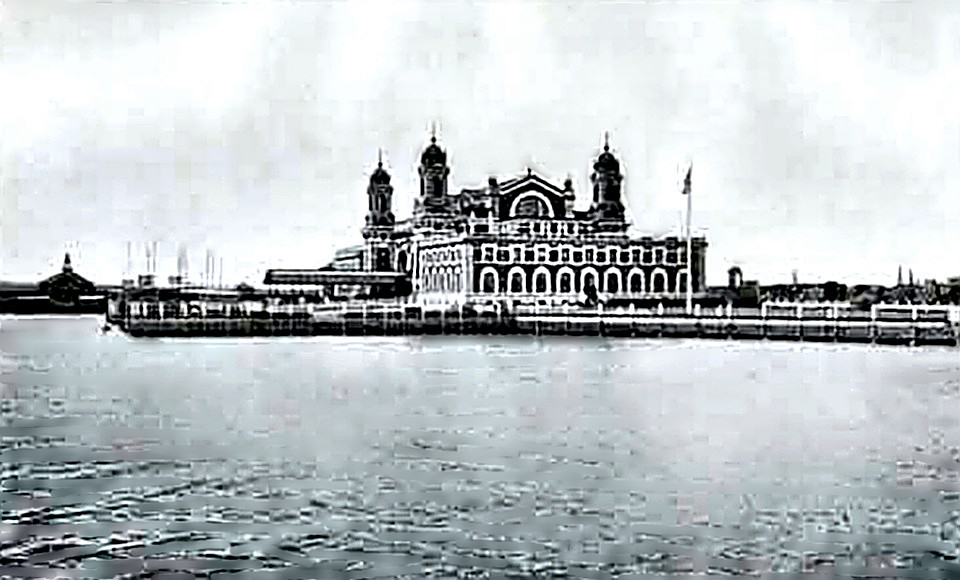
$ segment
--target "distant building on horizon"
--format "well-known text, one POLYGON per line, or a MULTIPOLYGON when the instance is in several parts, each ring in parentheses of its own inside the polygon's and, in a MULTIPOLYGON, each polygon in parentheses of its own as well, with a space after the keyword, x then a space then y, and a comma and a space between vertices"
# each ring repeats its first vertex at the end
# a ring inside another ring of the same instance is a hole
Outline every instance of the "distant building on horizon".
POLYGON ((105 311, 107 293, 110 288, 105 286, 99 286, 74 271, 70 255, 66 252, 61 271, 37 283, 18 283, 0 282, 0 313, 27 314, 54 314, 63 313, 67 314, 100 313, 105 311))

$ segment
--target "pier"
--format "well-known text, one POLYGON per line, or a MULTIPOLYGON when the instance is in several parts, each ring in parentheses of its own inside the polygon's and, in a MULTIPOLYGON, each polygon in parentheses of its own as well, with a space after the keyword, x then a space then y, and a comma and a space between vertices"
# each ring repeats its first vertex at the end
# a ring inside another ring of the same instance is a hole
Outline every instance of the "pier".
POLYGON ((203 308, 149 308, 132 311, 128 307, 124 316, 109 319, 132 336, 315 336, 492 335, 595 336, 653 338, 686 338, 844 342, 911 345, 957 345, 960 334, 960 307, 919 305, 877 305, 864 311, 847 304, 765 304, 758 308, 735 308, 699 309, 692 315, 673 310, 583 308, 574 306, 552 307, 492 305, 439 310, 401 303, 384 304, 357 302, 336 304, 305 304, 270 306, 254 309, 239 304, 227 307, 205 304, 203 308))

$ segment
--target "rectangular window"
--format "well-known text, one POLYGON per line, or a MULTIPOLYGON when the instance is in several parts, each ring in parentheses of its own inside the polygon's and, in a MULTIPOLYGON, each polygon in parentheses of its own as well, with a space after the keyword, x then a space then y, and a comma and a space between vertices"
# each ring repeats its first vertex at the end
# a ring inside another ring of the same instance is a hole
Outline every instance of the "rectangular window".
POLYGON ((574 250, 573 253, 573 263, 578 264, 584 263, 583 262, 583 252, 579 250, 574 250))
POLYGON ((488 244, 483 246, 483 261, 488 262, 494 262, 494 247, 488 244))
POLYGON ((537 255, 536 257, 536 261, 541 264, 546 262, 546 255, 547 251, 545 247, 538 247, 536 251, 537 255))
POLYGON ((585 261, 588 263, 593 263, 594 261, 594 250, 593 248, 589 248, 585 250, 585 261))
POLYGON ((524 260, 527 262, 534 262, 535 258, 534 250, 530 249, 526 249, 524 253, 524 260))
POLYGON ((685 264, 686 262, 686 254, 687 256, 686 247, 684 246, 680 248, 679 253, 679 260, 681 264, 685 264))
POLYGON ((643 260, 642 256, 644 252, 640 249, 633 249, 632 252, 633 264, 641 264, 643 260))
POLYGON ((597 263, 601 263, 601 264, 606 262, 607 254, 607 252, 603 250, 598 250, 596 256, 597 263))
POLYGON ((570 249, 567 247, 565 247, 561 249, 561 261, 564 263, 569 263, 570 261, 570 249))
POLYGON ((516 263, 520 263, 522 260, 522 248, 518 246, 513 247, 514 261, 516 263))
POLYGON ((655 264, 664 264, 664 248, 655 248, 655 264))
POLYGON ((550 224, 550 232, 556 234, 558 231, 558 224, 554 222, 550 224))
POLYGON ((628 250, 621 250, 620 255, 620 263, 623 264, 629 264, 630 262, 630 251, 628 250))
POLYGON ((669 264, 677 264, 677 250, 669 250, 666 255, 666 262, 669 264))
POLYGON ((559 252, 557 249, 553 249, 549 251, 549 257, 548 259, 549 263, 556 263, 559 259, 559 252))
POLYGON ((508 263, 510 260, 510 254, 509 250, 505 248, 502 248, 497 250, 497 261, 501 263, 508 263))
POLYGON ((649 248, 645 248, 643 251, 643 264, 653 264, 653 250, 649 248))

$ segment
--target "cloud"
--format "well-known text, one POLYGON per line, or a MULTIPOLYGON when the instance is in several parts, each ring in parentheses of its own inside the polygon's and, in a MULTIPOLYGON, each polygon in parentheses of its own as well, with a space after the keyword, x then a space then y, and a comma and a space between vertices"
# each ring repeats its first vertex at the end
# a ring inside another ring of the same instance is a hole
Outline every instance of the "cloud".
POLYGON ((355 242, 366 205, 364 190, 378 147, 385 147, 395 189, 395 214, 407 216, 417 190, 416 163, 431 121, 441 122, 441 141, 451 154, 453 188, 483 184, 488 174, 510 175, 531 164, 559 182, 570 173, 581 196, 588 197, 590 165, 607 130, 623 164, 629 207, 644 231, 662 231, 679 225, 684 200, 676 191, 675 163, 689 156, 695 160, 695 224, 711 231, 710 279, 723 279, 726 262, 741 261, 748 277, 787 276, 782 255, 789 253, 806 270, 858 276, 871 264, 929 256, 923 270, 949 272, 929 248, 959 249, 949 224, 960 209, 954 191, 960 178, 960 108, 952 100, 960 91, 960 16, 940 5, 573 3, 158 3, 51 6, 8 2, 0 64, 0 99, 3 274, 32 271, 69 240, 96 241, 106 280, 124 263, 125 241, 158 239, 217 247, 220 255, 235 256, 241 271, 269 262, 308 266, 320 263, 338 246, 355 242))

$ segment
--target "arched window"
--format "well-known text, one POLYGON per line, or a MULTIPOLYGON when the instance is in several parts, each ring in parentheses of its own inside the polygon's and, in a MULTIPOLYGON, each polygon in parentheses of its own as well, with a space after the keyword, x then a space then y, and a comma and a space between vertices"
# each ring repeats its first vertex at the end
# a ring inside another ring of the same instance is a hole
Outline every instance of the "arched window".
POLYGON ((605 291, 609 293, 618 293, 620 290, 620 286, 621 276, 619 271, 615 268, 611 268, 606 271, 605 291))
POLYGON ((527 197, 519 202, 516 207, 514 214, 517 217, 545 217, 549 216, 549 211, 546 204, 541 199, 534 197, 527 197))
POLYGON ((548 270, 542 267, 537 269, 534 275, 533 290, 538 293, 546 293, 550 292, 550 278, 548 270))
POLYGON ((628 278, 629 288, 631 293, 644 293, 644 275, 642 270, 635 268, 630 271, 628 278))
POLYGON ((510 217, 531 217, 536 218, 553 217, 549 201, 541 192, 527 192, 519 195, 512 203, 509 212, 510 217))
POLYGON ((667 276, 665 270, 658 268, 652 273, 652 292, 659 293, 667 292, 667 276))
POLYGON ((509 276, 509 290, 513 293, 524 293, 526 290, 525 286, 524 273, 522 269, 516 267, 511 270, 509 276))
POLYGON ((599 290, 597 282, 598 282, 598 276, 596 270, 592 268, 585 268, 581 273, 581 290, 586 291, 590 288, 595 290, 599 290))
POLYGON ((497 273, 493 268, 488 267, 484 269, 481 275, 482 282, 481 286, 483 293, 495 293, 499 291, 497 273))
POLYGON ((573 283, 573 272, 568 268, 562 268, 557 275, 557 291, 561 293, 569 293, 575 291, 573 283))

